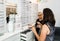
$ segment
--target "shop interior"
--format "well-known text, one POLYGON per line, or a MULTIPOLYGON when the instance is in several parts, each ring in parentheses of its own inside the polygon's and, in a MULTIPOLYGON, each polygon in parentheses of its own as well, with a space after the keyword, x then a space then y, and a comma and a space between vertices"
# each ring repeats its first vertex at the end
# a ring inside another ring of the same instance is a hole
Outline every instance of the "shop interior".
POLYGON ((46 8, 47 7, 52 9, 54 13, 56 21, 56 23, 55 28, 56 26, 55 35, 55 39, 54 37, 55 40, 53 41, 60 41, 60 23, 59 19, 60 21, 59 16, 60 18, 59 14, 60 16, 59 12, 60 14, 59 8, 60 10, 59 6, 60 8, 59 2, 60 4, 60 0, 1 0, 0 3, 0 41, 35 41, 34 35, 32 31, 29 29, 28 24, 33 24, 34 25, 36 21, 37 17, 37 14, 38 12, 42 12, 43 8, 46 8))

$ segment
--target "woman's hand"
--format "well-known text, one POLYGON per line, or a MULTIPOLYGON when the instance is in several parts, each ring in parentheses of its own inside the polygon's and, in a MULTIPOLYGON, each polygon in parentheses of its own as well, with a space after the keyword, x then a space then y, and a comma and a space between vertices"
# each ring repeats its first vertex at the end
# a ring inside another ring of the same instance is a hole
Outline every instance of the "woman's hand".
POLYGON ((35 34, 36 30, 36 29, 33 25, 31 29, 35 34))
POLYGON ((29 30, 30 29, 34 32, 36 32, 35 26, 30 24, 27 26, 29 26, 29 30))
POLYGON ((39 22, 37 22, 37 27, 40 28, 42 27, 42 24, 39 22))

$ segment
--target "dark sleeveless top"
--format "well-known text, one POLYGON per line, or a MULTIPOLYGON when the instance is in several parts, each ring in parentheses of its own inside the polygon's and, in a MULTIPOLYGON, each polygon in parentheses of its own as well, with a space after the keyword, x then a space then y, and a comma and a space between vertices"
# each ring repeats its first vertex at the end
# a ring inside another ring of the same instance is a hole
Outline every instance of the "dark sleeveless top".
MULTIPOLYGON (((50 34, 46 36, 46 40, 44 41, 54 41, 54 36, 55 28, 50 22, 46 22, 48 23, 44 23, 49 27, 50 33, 50 34)), ((37 32, 40 36, 41 30, 42 29, 36 28, 36 29, 37 32)), ((38 18, 36 22, 39 22, 43 24, 42 22, 44 21, 39 21, 39 20, 38 18)), ((36 41, 39 41, 36 39, 35 37, 36 41)), ((36 23, 35 28, 37 25, 36 23)))
POLYGON ((55 28, 52 24, 51 26, 51 23, 47 22, 46 24, 49 28, 50 30, 50 34, 48 35, 47 36, 45 41, 54 41, 54 36, 55 28))
MULTIPOLYGON (((46 37, 45 41, 54 41, 54 36, 55 28, 52 24, 51 26, 51 23, 47 22, 48 23, 45 23, 48 27, 50 31, 50 34, 46 36, 46 37)), ((41 28, 39 33, 40 35, 41 32, 41 28)), ((38 40, 37 39, 37 41, 38 41, 38 40)))

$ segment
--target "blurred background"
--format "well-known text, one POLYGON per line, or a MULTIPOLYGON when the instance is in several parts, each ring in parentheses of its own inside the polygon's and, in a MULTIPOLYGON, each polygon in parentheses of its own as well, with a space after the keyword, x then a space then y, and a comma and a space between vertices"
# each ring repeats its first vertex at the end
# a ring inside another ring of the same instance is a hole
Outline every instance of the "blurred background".
POLYGON ((60 16, 60 0, 0 0, 0 41, 30 41, 34 41, 34 37, 33 32, 29 30, 28 25, 29 24, 35 24, 37 17, 38 12, 43 12, 44 7, 45 8, 49 8, 52 9, 53 12, 55 16, 56 22, 56 26, 55 24, 56 29, 55 34, 55 41, 60 41, 59 37, 60 39, 60 18, 59 20, 60 16), (28 35, 28 36, 27 37, 27 35, 28 35), (28 39, 28 37, 29 37, 29 38, 28 39), (15 40, 15 39, 16 39, 17 40, 15 40))

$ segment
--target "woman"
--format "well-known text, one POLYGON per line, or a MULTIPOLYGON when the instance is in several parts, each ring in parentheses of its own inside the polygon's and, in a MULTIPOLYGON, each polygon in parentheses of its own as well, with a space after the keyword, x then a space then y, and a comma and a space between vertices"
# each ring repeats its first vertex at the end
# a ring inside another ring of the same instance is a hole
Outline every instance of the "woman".
POLYGON ((44 19, 44 24, 42 26, 39 22, 38 24, 40 25, 38 25, 41 30, 40 35, 38 35, 34 26, 31 27, 33 28, 31 28, 36 37, 38 41, 54 41, 54 35, 55 27, 54 29, 55 23, 55 19, 52 11, 50 10, 52 9, 46 8, 43 10, 43 16, 44 14, 43 19, 44 17, 43 21, 44 19))

